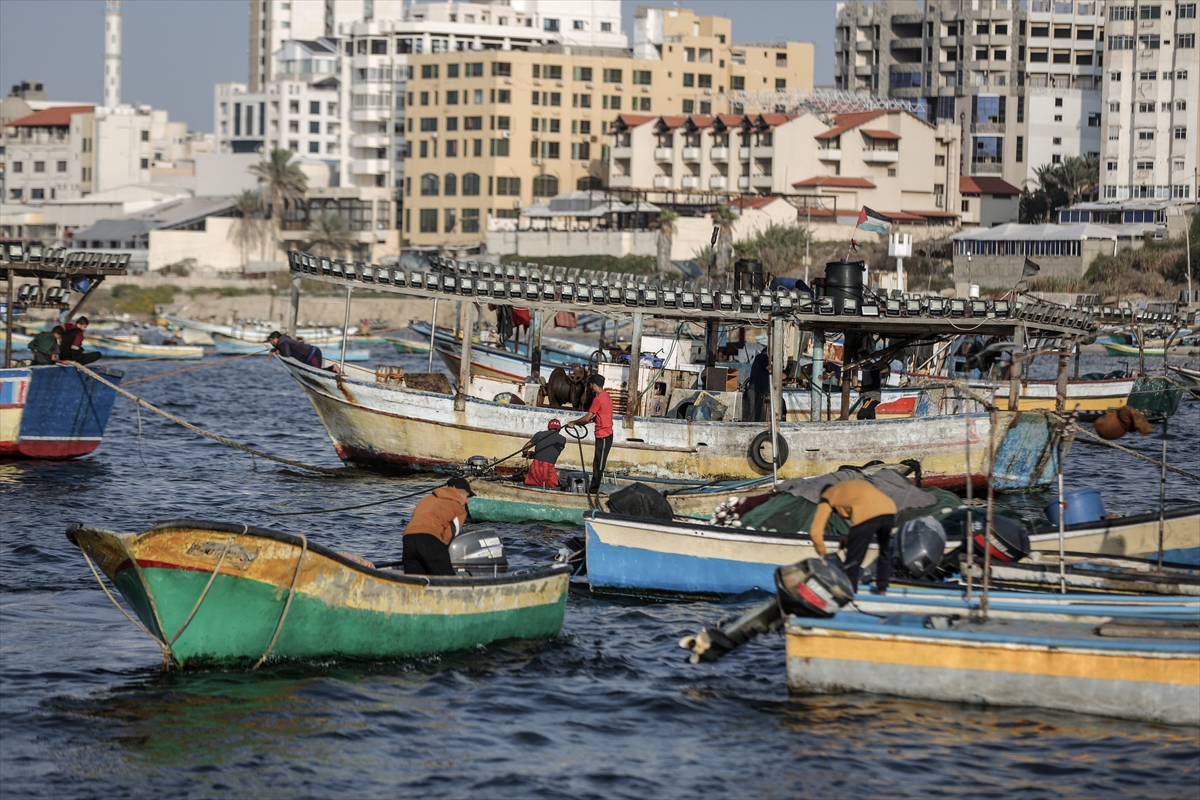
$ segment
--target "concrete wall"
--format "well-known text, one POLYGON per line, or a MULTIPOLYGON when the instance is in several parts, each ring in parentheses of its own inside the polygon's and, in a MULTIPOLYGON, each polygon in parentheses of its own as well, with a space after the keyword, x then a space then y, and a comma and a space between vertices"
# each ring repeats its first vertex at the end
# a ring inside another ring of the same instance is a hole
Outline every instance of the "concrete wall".
POLYGON ((617 257, 628 255, 654 255, 657 251, 657 231, 532 231, 522 230, 519 234, 509 231, 491 231, 487 233, 487 249, 489 253, 508 254, 515 253, 522 256, 546 258, 591 255, 605 255, 617 257))
MULTIPOLYGON (((232 217, 208 217, 204 231, 185 231, 181 230, 151 231, 149 235, 149 256, 148 269, 152 272, 160 271, 167 266, 189 258, 195 259, 200 270, 232 271, 241 272, 243 264, 241 249, 235 245, 230 236, 230 231, 235 221, 232 217)), ((285 261, 287 256, 270 244, 266 253, 268 261, 285 261)), ((255 247, 247 254, 249 259, 257 261, 264 260, 261 247, 255 247)))

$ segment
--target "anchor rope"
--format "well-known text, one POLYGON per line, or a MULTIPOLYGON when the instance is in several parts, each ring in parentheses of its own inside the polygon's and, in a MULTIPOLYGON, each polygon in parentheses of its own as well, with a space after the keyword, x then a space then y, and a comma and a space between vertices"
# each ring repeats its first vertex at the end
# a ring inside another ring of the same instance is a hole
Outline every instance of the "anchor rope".
POLYGON ((119 394, 133 401, 136 405, 144 407, 183 427, 230 447, 256 456, 297 468, 328 475, 346 477, 347 473, 343 470, 321 467, 273 455, 233 441, 227 438, 201 428, 159 408, 106 379, 87 367, 77 362, 72 362, 72 366, 99 382, 113 389, 119 394))
POLYGON ((165 665, 169 666, 171 658, 171 651, 169 645, 153 633, 139 621, 130 615, 116 600, 103 581, 83 546, 79 544, 80 550, 102 590, 116 608, 140 630, 153 639, 161 648, 165 665))
MULTIPOLYGON (((1076 432, 1081 433, 1098 443, 1160 467, 1164 466, 1162 461, 1157 460, 1107 440, 1080 426, 1076 426, 1076 432)), ((1194 480, 1200 481, 1200 475, 1166 464, 1166 469, 1194 480)), ((1063 417, 1055 415, 1060 421, 1063 417)))
POLYGON ((307 551, 307 538, 303 535, 299 535, 302 542, 301 551, 285 605, 270 642, 265 652, 252 669, 257 670, 268 658, 274 647, 288 615, 300 573, 302 564, 307 551))
POLYGON ((252 352, 199 365, 190 366, 185 368, 140 378, 125 383, 126 386, 167 376, 178 374, 189 371, 204 368, 255 355, 264 355, 268 350, 268 348, 264 348, 252 352))
POLYGON ((248 525, 244 524, 243 531, 232 536, 227 540, 215 567, 209 579, 190 613, 175 634, 168 640, 167 645, 173 645, 188 626, 199 609, 214 581, 225 559, 231 545, 236 538, 248 532, 248 525))
POLYGON ((322 509, 307 511, 277 512, 263 511, 262 513, 276 517, 310 515, 330 513, 353 510, 389 503, 411 498, 427 492, 436 487, 425 487, 414 492, 375 501, 343 507, 322 509))

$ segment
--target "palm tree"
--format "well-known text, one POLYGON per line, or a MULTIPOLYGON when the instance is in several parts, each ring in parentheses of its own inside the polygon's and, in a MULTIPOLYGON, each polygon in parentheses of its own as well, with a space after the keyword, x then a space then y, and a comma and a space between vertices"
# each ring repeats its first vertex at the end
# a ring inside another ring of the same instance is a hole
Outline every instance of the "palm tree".
POLYGON ((737 219, 736 215, 728 205, 722 205, 716 209, 713 216, 715 223, 720 227, 720 236, 717 247, 715 271, 717 275, 723 275, 729 272, 732 260, 733 250, 733 226, 737 219))
POLYGON ((292 160, 294 155, 290 150, 276 149, 270 153, 270 157, 250 167, 249 170, 263 187, 258 197, 265 217, 268 214, 273 223, 276 245, 281 240, 282 221, 285 211, 290 208, 295 208, 303 204, 307 185, 307 177, 301 169, 298 163, 292 160))
POLYGON ((308 250, 317 255, 327 255, 331 257, 339 257, 355 243, 355 238, 344 218, 337 213, 332 211, 323 213, 311 221, 310 236, 307 243, 308 250))
POLYGON ((657 222, 658 226, 657 245, 657 268, 659 273, 664 275, 674 268, 671 260, 672 240, 675 229, 674 223, 678 218, 678 214, 669 209, 663 209, 658 216, 657 222))
POLYGON ((228 234, 233 243, 240 248, 241 252, 243 271, 247 266, 249 250, 261 241, 264 235, 262 227, 262 221, 257 216, 260 209, 260 201, 258 196, 253 190, 245 190, 234 199, 234 209, 236 216, 228 234))

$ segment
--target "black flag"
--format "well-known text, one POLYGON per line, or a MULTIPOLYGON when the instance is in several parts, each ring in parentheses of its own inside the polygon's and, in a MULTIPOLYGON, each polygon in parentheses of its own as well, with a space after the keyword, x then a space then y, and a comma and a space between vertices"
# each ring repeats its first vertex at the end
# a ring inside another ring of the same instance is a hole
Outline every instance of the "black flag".
POLYGON ((1035 277, 1040 271, 1040 266, 1027 257, 1024 263, 1022 273, 1023 278, 1035 277))

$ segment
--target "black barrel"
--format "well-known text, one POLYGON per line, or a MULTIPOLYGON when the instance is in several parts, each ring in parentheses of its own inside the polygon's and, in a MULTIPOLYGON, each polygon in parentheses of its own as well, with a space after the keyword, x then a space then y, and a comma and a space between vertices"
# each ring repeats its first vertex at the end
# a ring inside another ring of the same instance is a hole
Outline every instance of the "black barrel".
POLYGON ((752 259, 740 259, 734 263, 735 290, 742 292, 762 292, 765 286, 763 266, 761 261, 752 259))
POLYGON ((848 299, 854 299, 861 305, 863 295, 864 277, 866 269, 865 262, 833 261, 826 264, 824 295, 832 298, 834 305, 834 313, 839 314, 843 313, 844 301, 848 299))

